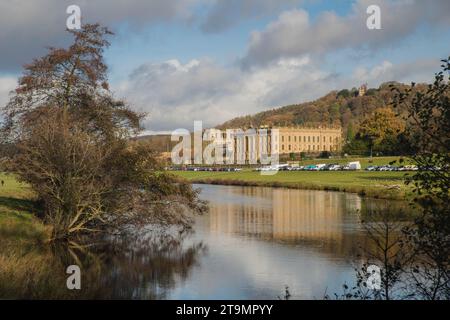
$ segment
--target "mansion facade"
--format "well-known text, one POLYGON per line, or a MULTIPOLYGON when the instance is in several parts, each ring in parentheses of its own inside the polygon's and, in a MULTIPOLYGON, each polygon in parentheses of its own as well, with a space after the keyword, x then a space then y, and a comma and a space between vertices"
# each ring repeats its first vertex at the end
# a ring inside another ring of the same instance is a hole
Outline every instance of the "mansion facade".
POLYGON ((316 153, 325 151, 332 152, 339 152, 342 148, 342 132, 341 128, 321 128, 289 127, 282 127, 278 128, 279 133, 279 154, 302 153, 302 152, 309 153, 316 153))
POLYGON ((238 129, 227 129, 224 131, 213 129, 207 129, 204 136, 207 141, 215 141, 217 146, 222 146, 224 155, 228 162, 242 164, 259 162, 262 157, 276 154, 280 156, 294 154, 306 153, 339 152, 342 150, 342 129, 338 127, 331 128, 319 127, 259 127, 261 128, 238 129))

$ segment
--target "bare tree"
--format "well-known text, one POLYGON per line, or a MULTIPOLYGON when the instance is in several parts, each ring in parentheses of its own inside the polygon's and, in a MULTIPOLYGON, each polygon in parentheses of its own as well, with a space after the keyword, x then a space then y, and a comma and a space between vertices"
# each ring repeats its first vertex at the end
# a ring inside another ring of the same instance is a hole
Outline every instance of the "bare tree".
MULTIPOLYGON (((367 214, 366 218, 362 223, 367 237, 367 241, 361 249, 360 259, 361 265, 355 268, 356 274, 356 284, 350 288, 348 284, 343 284, 343 293, 334 295, 335 298, 342 299, 354 299, 363 300, 380 299, 384 300, 401 299, 410 298, 409 292, 406 290, 405 279, 405 275, 409 269, 414 255, 408 246, 403 230, 409 223, 398 217, 402 216, 387 206, 387 209, 379 209, 367 214), (374 283, 374 279, 378 279, 379 283, 374 283)), ((331 298, 327 296, 324 298, 331 298)))
POLYGON ((51 48, 49 53, 25 66, 24 74, 19 80, 19 85, 3 112, 2 134, 5 141, 15 146, 16 153, 10 155, 7 168, 21 180, 29 184, 37 195, 44 208, 45 220, 53 226, 53 239, 66 239, 83 232, 119 230, 137 224, 156 223, 166 225, 175 224, 184 228, 189 227, 192 221, 192 214, 206 211, 205 202, 198 200, 198 193, 190 185, 162 172, 150 147, 131 142, 130 138, 140 130, 140 121, 144 115, 133 111, 122 101, 114 99, 107 82, 107 67, 103 60, 103 51, 110 44, 106 39, 112 32, 96 24, 86 24, 81 31, 69 31, 74 37, 73 45, 66 49, 51 48))

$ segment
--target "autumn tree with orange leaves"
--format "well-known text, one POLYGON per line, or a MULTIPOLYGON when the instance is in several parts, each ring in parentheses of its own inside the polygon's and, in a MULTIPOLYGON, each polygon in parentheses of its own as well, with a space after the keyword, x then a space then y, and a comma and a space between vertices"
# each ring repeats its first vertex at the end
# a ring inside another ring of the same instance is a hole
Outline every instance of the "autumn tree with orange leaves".
POLYGON ((405 124, 402 119, 396 116, 395 112, 390 108, 379 108, 370 116, 363 121, 360 125, 358 133, 360 137, 367 141, 369 145, 370 149, 370 154, 372 158, 372 151, 374 146, 381 143, 384 140, 388 138, 396 137, 400 134, 405 131, 405 124))

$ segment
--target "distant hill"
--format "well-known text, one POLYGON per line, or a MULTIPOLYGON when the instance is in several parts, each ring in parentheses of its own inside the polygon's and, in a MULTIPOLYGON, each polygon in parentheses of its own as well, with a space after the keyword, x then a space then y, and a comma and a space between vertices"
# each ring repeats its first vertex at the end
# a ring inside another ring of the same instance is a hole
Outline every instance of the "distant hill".
MULTIPOLYGON (((217 129, 255 127, 267 125, 272 126, 341 126, 346 137, 348 135, 353 136, 358 130, 359 124, 367 117, 371 115, 376 109, 384 107, 392 107, 392 100, 394 95, 391 89, 391 85, 401 88, 407 88, 410 86, 399 83, 391 82, 381 84, 379 88, 368 88, 364 96, 359 96, 358 88, 345 89, 338 91, 333 91, 322 97, 314 101, 281 107, 258 113, 253 115, 249 115, 232 119, 216 127, 217 129)), ((152 135, 136 138, 139 140, 152 145, 156 152, 170 152, 177 142, 172 142, 169 135, 152 135)), ((426 85, 416 85, 417 89, 422 90, 426 85)), ((402 113, 405 111, 397 108, 395 113, 402 113)))
MULTIPOLYGON (((356 88, 337 91, 333 91, 322 97, 314 101, 281 107, 251 115, 235 118, 224 123, 216 128, 222 129, 229 128, 246 128, 246 127, 267 125, 272 126, 292 126, 311 125, 316 126, 321 125, 325 126, 340 125, 346 133, 349 128, 357 128, 360 122, 378 108, 391 106, 393 95, 390 85, 392 84, 399 87, 409 87, 406 85, 394 82, 384 83, 378 88, 371 88, 367 90, 364 96, 358 96, 358 91, 356 88)), ((399 113, 403 110, 397 110, 399 113)))
POLYGON ((144 143, 150 144, 153 148, 153 150, 160 153, 163 152, 170 152, 176 143, 171 141, 171 135, 163 134, 160 134, 156 135, 150 135, 140 136, 133 139, 134 140, 144 143))

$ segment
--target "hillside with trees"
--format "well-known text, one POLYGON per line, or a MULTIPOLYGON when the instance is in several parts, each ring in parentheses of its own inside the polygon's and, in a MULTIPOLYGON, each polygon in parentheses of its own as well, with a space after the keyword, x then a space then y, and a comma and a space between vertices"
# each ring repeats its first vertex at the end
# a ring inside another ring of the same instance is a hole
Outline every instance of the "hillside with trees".
MULTIPOLYGON (((393 109, 393 101, 394 97, 393 88, 404 90, 411 86, 395 82, 388 82, 381 85, 377 88, 370 88, 361 96, 356 88, 333 91, 314 101, 281 107, 251 115, 236 118, 228 121, 219 126, 220 129, 241 127, 239 128, 266 126, 338 126, 343 128, 344 152, 351 154, 369 154, 371 149, 375 154, 400 154, 407 151, 402 145, 405 141, 404 130, 406 124, 405 115, 405 110, 401 108, 393 109), (369 133, 367 129, 373 125, 380 131, 369 133), (390 129, 380 124, 380 120, 390 124, 390 129)), ((423 90, 426 85, 417 85, 415 90, 423 90)))

